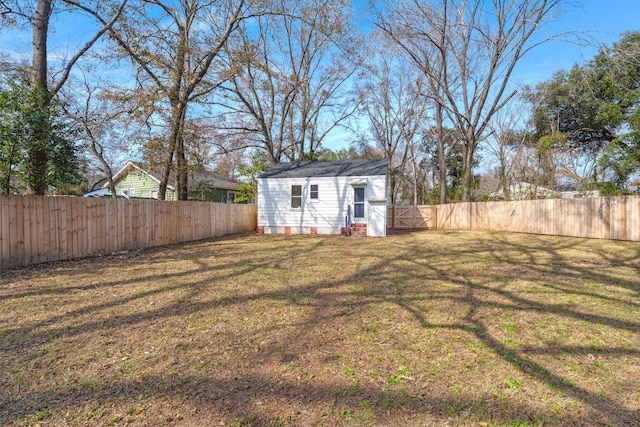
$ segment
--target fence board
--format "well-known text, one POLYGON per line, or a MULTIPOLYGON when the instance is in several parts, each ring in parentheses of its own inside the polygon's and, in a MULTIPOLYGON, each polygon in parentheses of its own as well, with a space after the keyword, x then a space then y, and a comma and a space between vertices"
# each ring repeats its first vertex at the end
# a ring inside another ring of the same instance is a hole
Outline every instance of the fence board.
POLYGON ((81 211, 80 217, 79 240, 79 252, 84 256, 91 253, 89 250, 89 244, 91 237, 88 233, 90 217, 89 219, 89 206, 90 200, 86 203, 79 203, 80 213, 81 211))
POLYGON ((627 216, 629 234, 628 232, 628 239, 634 241, 640 241, 640 226, 638 226, 638 221, 640 221, 640 198, 629 198, 628 202, 628 218, 627 216), (633 221, 636 221, 635 226, 634 225, 633 221))
POLYGON ((79 246, 78 225, 79 217, 80 213, 78 207, 77 199, 69 199, 69 207, 66 211, 67 219, 67 229, 68 251, 70 258, 76 258, 80 256, 79 246))
POLYGON ((547 199, 501 202, 487 202, 459 203, 433 206, 436 210, 437 228, 442 229, 461 230, 465 229, 499 231, 593 238, 608 238, 622 240, 640 241, 640 196, 613 197, 570 199, 547 199))
POLYGON ((18 196, 0 195, 0 269, 58 260, 63 260, 129 249, 135 249, 208 238, 254 230, 257 223, 257 205, 225 204, 202 202, 178 202, 114 199, 86 199, 70 197, 18 196))
POLYGON ((96 199, 94 203, 95 208, 96 230, 97 235, 96 240, 96 254, 103 252, 106 252, 106 208, 105 199, 96 199))
POLYGON ((15 202, 13 198, 6 198, 3 212, 6 212, 4 216, 4 224, 3 233, 6 247, 3 253, 3 266, 17 264, 17 259, 15 255, 17 251, 16 240, 15 206, 15 202))
POLYGON ((48 239, 45 248, 47 251, 46 260, 47 262, 56 260, 59 252, 59 230, 58 213, 59 207, 56 198, 46 198, 44 206, 44 215, 45 219, 44 224, 48 232, 48 239))
POLYGON ((612 201, 610 205, 611 213, 611 239, 626 240, 627 232, 627 197, 620 197, 612 201))
POLYGON ((33 196, 27 196, 22 199, 22 205, 24 220, 23 234, 24 246, 24 260, 25 264, 31 264, 33 261, 34 237, 31 232, 34 228, 33 217, 32 212, 32 203, 33 196))
POLYGON ((23 265, 26 265, 25 249, 24 222, 25 215, 24 214, 24 205, 21 198, 16 198, 15 201, 15 221, 14 221, 16 229, 16 243, 17 241, 16 252, 17 262, 23 265))
POLYGON ((10 266, 13 265, 18 265, 18 258, 17 254, 18 250, 17 235, 18 231, 16 209, 16 198, 11 196, 7 202, 7 220, 6 222, 7 226, 4 232, 9 244, 5 257, 6 263, 2 263, 10 266))
POLYGON ((75 244, 74 240, 75 218, 76 211, 75 210, 75 204, 73 200, 69 200, 68 202, 63 204, 64 205, 61 210, 63 225, 64 223, 63 229, 67 239, 62 240, 66 242, 64 256, 63 254, 64 259, 69 258, 75 258, 75 244))
POLYGON ((8 207, 9 201, 7 197, 3 198, 0 198, 0 269, 2 269, 4 265, 9 261, 5 261, 5 256, 8 259, 10 251, 9 230, 9 214, 8 207))

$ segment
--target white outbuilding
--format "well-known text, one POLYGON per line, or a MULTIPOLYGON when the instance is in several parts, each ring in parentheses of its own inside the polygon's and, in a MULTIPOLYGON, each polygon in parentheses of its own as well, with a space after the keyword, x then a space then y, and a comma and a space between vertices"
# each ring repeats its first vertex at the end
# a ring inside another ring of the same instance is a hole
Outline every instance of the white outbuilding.
POLYGON ((383 159, 367 160, 281 163, 264 172, 258 179, 258 232, 269 234, 347 234, 365 236, 386 236, 387 216, 387 160, 383 159))

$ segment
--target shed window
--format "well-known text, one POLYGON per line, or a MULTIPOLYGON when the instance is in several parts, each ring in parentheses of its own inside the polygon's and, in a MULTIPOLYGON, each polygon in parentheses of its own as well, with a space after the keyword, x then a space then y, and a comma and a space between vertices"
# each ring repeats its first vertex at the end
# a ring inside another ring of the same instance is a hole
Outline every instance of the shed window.
POLYGON ((316 200, 319 198, 318 184, 313 184, 311 185, 310 186, 310 198, 316 200))
POLYGON ((354 190, 354 218, 364 218, 364 188, 360 187, 356 187, 354 190))
POLYGON ((291 208, 301 208, 302 194, 302 186, 300 185, 292 185, 291 188, 291 208))

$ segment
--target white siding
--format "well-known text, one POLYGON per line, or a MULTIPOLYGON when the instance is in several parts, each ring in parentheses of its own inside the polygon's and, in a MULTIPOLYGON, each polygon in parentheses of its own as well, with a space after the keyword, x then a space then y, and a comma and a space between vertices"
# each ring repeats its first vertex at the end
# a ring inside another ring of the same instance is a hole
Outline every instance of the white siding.
MULTIPOLYGON (((283 233, 284 226, 291 227, 291 233, 309 233, 310 227, 316 227, 319 234, 340 233, 340 229, 344 224, 348 206, 353 210, 354 186, 361 186, 365 188, 365 200, 374 200, 386 199, 386 176, 376 176, 356 177, 343 177, 299 178, 258 178, 258 226, 264 226, 264 233, 283 233), (302 185, 302 207, 298 209, 291 209, 291 185, 302 185), (317 184, 319 195, 318 200, 311 200, 310 195, 311 184, 317 184)), ((353 220, 357 223, 366 223, 369 206, 365 201, 365 217, 353 220)))

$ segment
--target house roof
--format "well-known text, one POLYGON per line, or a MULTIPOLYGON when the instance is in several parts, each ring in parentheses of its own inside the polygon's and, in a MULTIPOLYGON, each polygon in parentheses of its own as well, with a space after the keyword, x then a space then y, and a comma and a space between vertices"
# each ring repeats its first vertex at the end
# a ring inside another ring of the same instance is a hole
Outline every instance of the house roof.
POLYGON ((105 197, 110 196, 110 193, 108 188, 102 188, 90 191, 83 194, 83 197, 105 197))
POLYGON ((194 170, 189 172, 189 185, 205 184, 212 188, 216 188, 230 190, 237 190, 240 184, 223 175, 213 172, 205 170, 194 170))
MULTIPOLYGON (((160 179, 143 169, 140 164, 135 162, 129 161, 126 165, 117 172, 113 177, 113 181, 115 182, 125 176, 133 170, 137 170, 142 173, 146 175, 153 180, 159 184, 161 183, 160 179)), ((167 188, 174 190, 174 186, 170 185, 167 185, 167 188)), ((107 181, 103 186, 105 189, 109 185, 107 181)))
POLYGON ((387 175, 387 159, 366 160, 353 160, 318 162, 304 161, 306 162, 279 163, 262 174, 259 178, 288 178, 321 177, 358 176, 387 175))
MULTIPOLYGON (((231 190, 237 190, 240 184, 223 175, 202 169, 198 170, 193 170, 189 171, 189 188, 201 183, 205 184, 213 188, 217 188, 231 190)), ((157 183, 160 184, 160 179, 155 175, 143 169, 140 163, 130 161, 114 175, 113 180, 116 181, 120 179, 132 170, 137 170, 145 174, 157 183)), ((175 181, 175 175, 172 170, 169 179, 170 183, 175 181)), ((167 188, 174 190, 174 186, 169 184, 167 188)), ((107 189, 108 183, 106 183, 102 186, 107 189)))

